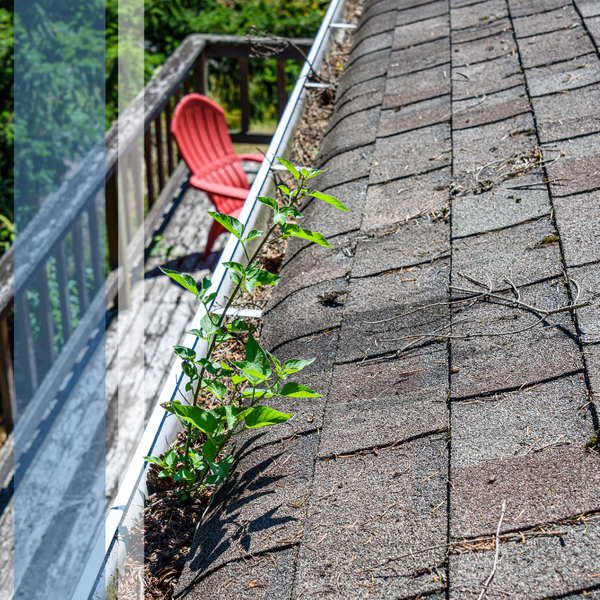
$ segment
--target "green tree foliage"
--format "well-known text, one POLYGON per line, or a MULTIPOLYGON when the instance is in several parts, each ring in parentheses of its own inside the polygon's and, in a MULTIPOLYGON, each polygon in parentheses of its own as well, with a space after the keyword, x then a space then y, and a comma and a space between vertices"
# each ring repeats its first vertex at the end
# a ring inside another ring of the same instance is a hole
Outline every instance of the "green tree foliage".
MULTIPOLYGON (((17 4, 16 18, 11 0, 0 0, 0 215, 14 222, 13 201, 14 186, 13 163, 15 128, 17 133, 17 161, 22 167, 17 177, 19 215, 17 219, 23 225, 31 218, 39 201, 58 187, 69 169, 99 137, 97 111, 106 93, 106 112, 104 125, 107 129, 117 116, 118 96, 117 80, 118 0, 106 0, 105 23, 102 22, 104 0, 48 0, 38 3, 17 4), (35 111, 17 111, 19 118, 14 124, 14 34, 19 42, 18 70, 20 95, 35 111), (106 90, 97 85, 99 71, 104 65, 97 58, 105 52, 106 90), (103 41, 97 33, 105 27, 105 37, 103 41)), ((145 0, 145 81, 149 78, 189 33, 252 34, 254 28, 282 37, 310 37, 316 34, 328 2, 323 0, 145 0)), ((250 63, 251 118, 255 123, 276 120, 276 62, 253 59, 250 63)), ((211 64, 209 77, 213 96, 226 107, 230 127, 239 126, 239 68, 236 60, 220 60, 211 64)), ((287 66, 288 86, 292 86, 301 66, 290 61, 287 66)), ((0 250, 3 242, 10 242, 12 233, 2 220, 0 224, 0 250)))
POLYGON ((15 122, 15 216, 18 227, 24 226, 31 218, 44 197, 57 189, 66 174, 92 147, 102 136, 104 129, 104 18, 102 0, 46 0, 40 3, 25 3, 16 5, 14 28, 17 52, 15 122))
MULTIPOLYGON (((0 5, 0 153, 0 214, 11 223, 14 219, 13 210, 13 156, 14 134, 14 105, 13 78, 14 60, 13 21, 12 2, 3 1, 0 5)), ((0 242, 7 242, 9 234, 4 220, 0 225, 0 242)))
MULTIPOLYGON (((313 37, 317 32, 328 4, 326 0, 157 0, 145 0, 145 73, 147 82, 156 68, 163 64, 186 36, 191 33, 206 33, 239 35, 256 34, 253 27, 260 31, 267 31, 272 35, 286 37, 313 37)), ((276 119, 276 61, 251 60, 250 93, 252 101, 251 118, 260 122, 276 119)), ((236 127, 236 116, 239 112, 239 68, 236 60, 221 60, 211 65, 209 77, 212 91, 217 100, 227 109, 230 126, 236 127)), ((115 119, 117 107, 117 12, 118 0, 107 0, 107 122, 115 119)), ((301 65, 290 62, 287 66, 288 85, 292 85, 300 70, 301 65)))

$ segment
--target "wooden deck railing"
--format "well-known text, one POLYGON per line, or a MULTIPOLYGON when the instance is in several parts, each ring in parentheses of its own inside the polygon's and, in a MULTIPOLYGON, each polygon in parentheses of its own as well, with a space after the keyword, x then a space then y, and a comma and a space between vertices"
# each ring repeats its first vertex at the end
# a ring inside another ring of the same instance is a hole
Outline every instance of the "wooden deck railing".
POLYGON ((297 39, 284 43, 264 38, 194 34, 188 36, 106 134, 105 143, 97 145, 82 161, 72 176, 46 203, 0 261, 0 392, 5 423, 12 428, 15 408, 24 418, 22 434, 33 433, 39 424, 47 402, 52 400, 108 308, 117 299, 120 306, 128 306, 131 280, 143 269, 144 250, 174 193, 189 175, 186 165, 181 161, 170 132, 171 115, 181 96, 192 91, 205 93, 207 88, 207 58, 212 57, 234 57, 240 64, 241 132, 231 132, 234 143, 269 143, 271 136, 250 133, 249 61, 257 45, 271 48, 271 57, 277 60, 277 95, 279 116, 285 107, 285 60, 304 60, 313 40, 297 39), (20 342, 15 349, 14 371, 7 323, 13 306, 17 307, 14 328, 20 342), (33 290, 37 297, 35 342, 32 330, 30 297, 33 290), (72 287, 77 297, 77 325, 71 322, 72 287), (13 398, 13 381, 17 377, 19 398, 13 398), (56 340, 57 328, 62 333, 58 350, 56 340), (105 241, 109 268, 106 276, 105 241), (143 113, 143 125, 135 116, 143 113), (56 306, 56 285, 58 289, 58 310, 56 306))

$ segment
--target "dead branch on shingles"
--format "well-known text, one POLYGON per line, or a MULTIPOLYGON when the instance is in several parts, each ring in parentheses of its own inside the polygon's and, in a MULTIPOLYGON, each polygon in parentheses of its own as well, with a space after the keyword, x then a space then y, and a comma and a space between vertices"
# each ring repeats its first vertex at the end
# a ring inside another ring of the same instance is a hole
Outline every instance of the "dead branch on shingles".
POLYGON ((403 352, 420 343, 439 338, 446 340, 453 339, 470 339, 478 337, 494 337, 519 334, 533 329, 540 325, 549 316, 565 312, 570 312, 576 309, 588 306, 590 302, 578 303, 580 295, 580 287, 576 280, 569 278, 573 283, 577 292, 574 302, 566 306, 549 310, 534 306, 522 301, 520 291, 511 279, 507 277, 505 278, 516 298, 510 298, 493 291, 491 280, 486 284, 472 277, 458 272, 459 276, 485 289, 485 291, 454 286, 449 287, 454 290, 474 295, 472 297, 448 302, 437 303, 417 308, 402 315, 398 315, 386 320, 371 322, 365 322, 371 324, 391 321, 432 307, 472 301, 469 308, 478 300, 487 300, 492 298, 506 303, 515 308, 520 308, 538 315, 538 319, 527 326, 519 329, 492 333, 471 333, 463 335, 445 335, 443 332, 455 325, 468 322, 468 319, 453 321, 433 331, 415 336, 396 338, 388 338, 380 340, 385 342, 411 340, 408 344, 390 354, 367 360, 362 362, 375 362, 400 356, 403 352))
MULTIPOLYGON (((560 149, 544 149, 536 148, 483 164, 477 173, 475 179, 476 183, 475 187, 467 189, 454 185, 452 191, 452 195, 459 196, 487 192, 503 181, 520 177, 534 170, 553 165, 566 154, 560 149), (556 157, 545 161, 542 152, 558 152, 556 157), (481 177, 484 173, 489 175, 485 178, 481 177)), ((542 181, 537 184, 528 184, 515 187, 519 188, 549 183, 546 181, 542 181)))
POLYGON ((501 512, 496 533, 495 540, 495 551, 494 560, 491 572, 483 585, 483 588, 479 596, 478 600, 482 600, 488 587, 492 580, 496 572, 500 549, 500 532, 505 512, 506 506, 506 502, 507 501, 503 500, 502 505, 501 512))

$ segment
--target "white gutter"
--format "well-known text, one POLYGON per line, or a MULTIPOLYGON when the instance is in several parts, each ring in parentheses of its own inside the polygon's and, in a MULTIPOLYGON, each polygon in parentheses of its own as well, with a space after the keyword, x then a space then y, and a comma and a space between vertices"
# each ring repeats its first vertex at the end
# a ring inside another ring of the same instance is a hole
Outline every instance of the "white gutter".
MULTIPOLYGON (((180 423, 162 408, 161 404, 172 401, 177 393, 177 384, 182 385, 184 377, 179 357, 172 368, 129 466, 105 523, 104 530, 99 534, 72 600, 86 599, 103 600, 108 588, 117 573, 118 566, 123 564, 129 544, 128 534, 132 526, 143 512, 148 494, 147 485, 147 465, 143 456, 158 456, 168 449, 180 430, 180 423)), ((281 118, 268 150, 253 183, 239 219, 248 230, 261 228, 261 222, 268 217, 268 209, 255 199, 262 193, 271 193, 262 189, 267 186, 274 187, 269 175, 271 170, 281 171, 281 165, 273 162, 278 155, 287 155, 297 126, 303 113, 306 95, 306 86, 312 73, 319 70, 324 56, 329 48, 333 25, 338 26, 337 20, 343 17, 346 0, 332 0, 281 118)), ((223 263, 230 261, 243 262, 243 251, 237 238, 230 236, 212 278, 211 292, 218 292, 211 306, 223 306, 232 284, 223 263)), ((195 348, 198 356, 206 355, 206 342, 189 334, 183 341, 184 345, 195 348)), ((202 306, 186 329, 199 328, 201 320, 205 313, 202 306)))

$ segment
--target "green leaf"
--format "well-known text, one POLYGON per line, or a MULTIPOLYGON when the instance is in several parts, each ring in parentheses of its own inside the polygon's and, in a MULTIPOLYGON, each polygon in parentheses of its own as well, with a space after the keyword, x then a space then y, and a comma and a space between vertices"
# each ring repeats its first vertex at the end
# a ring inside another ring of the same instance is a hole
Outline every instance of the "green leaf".
POLYGON ((188 481, 192 481, 196 479, 196 475, 192 472, 184 468, 180 468, 174 476, 174 483, 183 480, 188 481))
POLYGON ((193 360, 196 356, 196 352, 192 349, 182 346, 173 346, 174 350, 177 356, 178 356, 185 360, 193 360))
POLYGON ((238 423, 237 418, 236 418, 238 410, 235 406, 227 405, 225 408, 227 422, 230 432, 234 430, 238 423))
POLYGON ((285 159, 280 157, 276 157, 279 161, 279 162, 285 166, 288 171, 292 174, 297 181, 299 180, 300 176, 299 172, 297 170, 290 162, 285 159))
POLYGON ((202 300, 205 305, 206 305, 215 298, 217 297, 218 293, 219 292, 213 292, 207 296, 202 300))
MULTIPOLYGON (((197 362, 204 367, 205 371, 213 375, 216 375, 218 366, 218 362, 216 368, 214 363, 213 363, 209 360, 205 358, 200 358, 197 362)), ((205 379, 203 383, 209 381, 205 379)))
POLYGON ((165 453, 164 456, 164 461, 167 466, 172 467, 178 462, 179 458, 179 457, 174 449, 171 449, 165 453))
POLYGON ((254 407, 253 412, 245 416, 245 424, 246 428, 254 428, 272 425, 285 422, 293 415, 291 414, 285 414, 271 408, 259 405, 254 407))
POLYGON ((269 352, 266 352, 271 361, 273 362, 276 368, 276 371, 279 372, 281 371, 281 364, 279 360, 269 352))
POLYGON ((303 215, 296 208, 292 207, 285 207, 277 211, 276 211, 273 217, 273 221, 275 224, 282 225, 286 223, 288 217, 292 216, 296 218, 303 218, 303 215))
POLYGON ((225 262, 222 264, 230 269, 230 274, 229 272, 230 277, 234 283, 238 284, 242 279, 246 277, 246 271, 243 265, 237 262, 225 262))
POLYGON ((174 403, 170 405, 172 412, 191 425, 210 436, 216 433, 219 426, 219 422, 214 415, 209 412, 198 407, 179 405, 174 403))
POLYGON ((287 382, 278 394, 279 396, 292 397, 306 398, 317 397, 322 397, 322 395, 315 392, 309 388, 305 386, 295 382, 287 382))
POLYGON ((233 455, 227 455, 220 460, 218 464, 226 473, 227 475, 228 478, 229 476, 230 469, 233 463, 234 459, 233 455))
POLYGON ((285 214, 289 216, 292 216, 296 218, 303 218, 303 216, 301 212, 295 208, 293 207, 285 207, 280 210, 280 212, 285 214))
POLYGON ((218 331, 219 331, 220 327, 218 326, 220 319, 219 315, 214 315, 208 312, 201 320, 200 325, 203 331, 208 335, 212 335, 218 331))
POLYGON ((349 209, 344 206, 341 202, 334 197, 323 193, 318 191, 314 191, 307 195, 309 195, 319 199, 334 206, 340 210, 345 211, 349 211, 349 209))
POLYGON ((190 448, 189 454, 193 465, 196 470, 203 470, 207 467, 204 457, 201 452, 198 452, 190 448))
POLYGON ((149 462, 155 464, 159 466, 164 467, 165 465, 164 461, 158 458, 149 456, 146 456, 142 458, 147 462, 149 462))
POLYGON ((229 378, 234 385, 238 385, 248 380, 247 379, 247 378, 243 376, 239 375, 233 375, 229 378))
POLYGON ((279 189, 286 195, 289 195, 290 193, 290 192, 289 188, 284 185, 279 185, 278 188, 279 189))
POLYGON ((273 274, 261 269, 254 269, 246 271, 247 278, 244 284, 249 293, 252 293, 254 287, 264 285, 276 285, 281 278, 281 277, 273 274))
POLYGON ((233 362, 234 365, 244 372, 262 380, 267 379, 271 374, 271 367, 267 355, 254 338, 251 333, 245 347, 246 354, 244 362, 233 362))
POLYGON ((326 170, 317 170, 319 169, 312 170, 312 168, 309 174, 307 178, 306 176, 306 180, 312 179, 313 177, 317 176, 326 172, 326 170))
POLYGON ((202 447, 202 453, 205 458, 212 461, 214 458, 217 451, 217 446, 209 438, 202 447))
POLYGON ((239 332, 248 331, 252 331, 255 329, 240 317, 236 318, 227 326, 230 331, 239 332))
POLYGON ((159 474, 159 478, 163 478, 171 476, 172 471, 170 470, 164 469, 166 470, 162 470, 159 474))
POLYGON ((218 381, 212 380, 208 380, 206 387, 208 389, 216 396, 222 401, 227 393, 227 389, 224 384, 218 381))
POLYGON ((215 475, 210 475, 205 479, 205 483, 208 485, 215 484, 219 482, 220 478, 219 476, 215 475))
POLYGON ((198 295, 198 291, 197 289, 195 280, 190 276, 185 274, 181 274, 177 271, 169 269, 163 267, 159 267, 160 270, 182 286, 196 295, 198 295))
POLYGON ((231 232, 237 239, 241 240, 244 230, 244 226, 239 220, 232 216, 217 212, 207 211, 207 213, 211 216, 218 222, 227 230, 231 232))
POLYGON ((272 198, 260 196, 256 198, 262 203, 268 206, 274 210, 278 210, 278 204, 276 200, 272 198))
POLYGON ((229 476, 229 471, 231 466, 233 462, 233 455, 226 455, 222 460, 217 463, 207 460, 212 472, 218 477, 222 479, 227 479, 229 476))
POLYGON ((304 229, 294 224, 286 224, 283 228, 283 236, 286 237, 291 236, 309 240, 310 241, 318 244, 324 247, 332 247, 323 236, 319 233, 304 229))
POLYGON ((196 284, 199 293, 202 297, 211 286, 211 279, 207 276, 205 276, 202 280, 200 287, 196 284))
POLYGON ((187 333, 185 334, 190 334, 202 339, 206 339, 204 332, 199 329, 193 329, 185 332, 187 333))
POLYGON ((271 398, 277 396, 277 394, 274 394, 267 390, 259 388, 246 388, 242 393, 243 398, 252 398, 256 397, 261 398, 271 398))
POLYGON ((314 362, 317 359, 315 358, 310 359, 291 359, 284 362, 283 371, 287 374, 292 374, 298 372, 302 370, 306 367, 314 362))
POLYGON ((263 231, 257 230, 251 230, 245 238, 244 241, 246 241, 246 242, 259 237, 263 235, 263 231))
POLYGON ((182 368, 186 376, 190 377, 190 381, 195 379, 197 375, 197 371, 196 367, 193 363, 185 361, 184 361, 182 365, 182 368))

